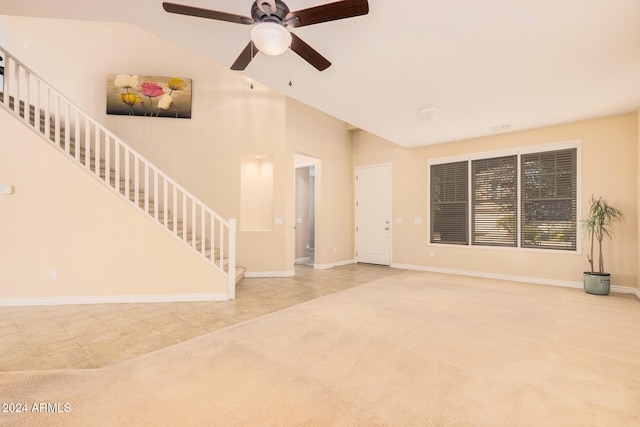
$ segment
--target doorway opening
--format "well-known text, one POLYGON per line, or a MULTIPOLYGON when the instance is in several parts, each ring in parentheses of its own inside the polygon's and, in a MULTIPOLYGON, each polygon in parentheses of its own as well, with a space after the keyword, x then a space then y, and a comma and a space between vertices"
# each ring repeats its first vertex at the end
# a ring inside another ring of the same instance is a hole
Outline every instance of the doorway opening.
POLYGON ((312 158, 303 155, 295 154, 295 161, 295 246, 295 264, 302 265, 314 265, 316 260, 316 177, 319 163, 319 159, 312 158))

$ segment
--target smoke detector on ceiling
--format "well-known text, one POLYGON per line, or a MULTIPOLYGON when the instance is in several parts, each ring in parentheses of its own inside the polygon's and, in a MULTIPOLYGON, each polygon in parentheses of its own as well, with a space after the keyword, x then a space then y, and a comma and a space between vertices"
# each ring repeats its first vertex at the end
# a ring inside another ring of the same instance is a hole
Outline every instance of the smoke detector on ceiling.
POLYGON ((432 107, 426 107, 428 108, 423 108, 418 111, 419 116, 424 118, 429 121, 433 121, 433 120, 437 119, 440 114, 440 110, 436 108, 432 107))

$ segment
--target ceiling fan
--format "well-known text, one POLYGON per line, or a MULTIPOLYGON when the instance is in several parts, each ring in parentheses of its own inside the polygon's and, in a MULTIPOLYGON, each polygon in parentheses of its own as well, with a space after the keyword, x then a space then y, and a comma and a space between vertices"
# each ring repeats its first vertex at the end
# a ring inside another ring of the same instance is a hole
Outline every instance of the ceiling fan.
POLYGON ((288 31, 286 27, 300 27, 368 14, 369 8, 367 0, 342 0, 292 12, 282 0, 255 0, 251 8, 251 17, 167 2, 163 2, 163 7, 166 12, 255 26, 251 32, 251 40, 232 65, 231 70, 244 70, 259 51, 273 56, 284 52, 289 48, 321 72, 331 65, 329 61, 295 34, 288 31))

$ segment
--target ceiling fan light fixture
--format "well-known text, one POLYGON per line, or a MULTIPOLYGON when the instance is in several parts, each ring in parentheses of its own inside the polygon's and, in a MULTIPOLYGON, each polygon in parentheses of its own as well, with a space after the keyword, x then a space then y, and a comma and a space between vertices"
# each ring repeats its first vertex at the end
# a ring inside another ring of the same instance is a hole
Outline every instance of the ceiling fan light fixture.
POLYGON ((254 26, 251 32, 251 39, 259 51, 268 55, 279 55, 285 52, 291 45, 292 37, 290 33, 283 25, 273 22, 263 22, 254 26))
POLYGON ((169 13, 253 26, 251 40, 242 51, 231 66, 232 70, 240 71, 245 70, 259 51, 269 55, 280 55, 289 49, 318 70, 322 71, 331 66, 331 62, 287 28, 296 28, 365 15, 369 13, 368 0, 331 0, 327 3, 292 11, 288 7, 284 0, 252 0, 251 12, 248 16, 163 1, 162 5, 165 11, 169 13))

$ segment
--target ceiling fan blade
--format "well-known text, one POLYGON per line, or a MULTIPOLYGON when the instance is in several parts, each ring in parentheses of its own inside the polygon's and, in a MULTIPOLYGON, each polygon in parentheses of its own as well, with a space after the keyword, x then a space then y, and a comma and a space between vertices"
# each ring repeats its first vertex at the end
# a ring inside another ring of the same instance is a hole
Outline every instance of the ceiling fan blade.
POLYGON ((246 68, 258 52, 258 50, 255 46, 251 40, 249 43, 241 53, 231 67, 232 70, 236 70, 238 71, 246 69, 246 68))
POLYGON ((292 40, 291 45, 291 49, 297 54, 313 66, 320 71, 322 71, 329 67, 331 63, 314 49, 295 34, 291 32, 292 40))
POLYGON ((300 27, 330 21, 353 17, 362 15, 366 15, 369 11, 368 0, 342 0, 289 13, 289 16, 296 16, 300 22, 292 21, 292 26, 296 27, 300 27))
POLYGON ((217 20, 243 24, 253 24, 254 22, 252 18, 244 16, 217 11, 172 3, 164 2, 162 4, 165 11, 171 13, 217 20))

